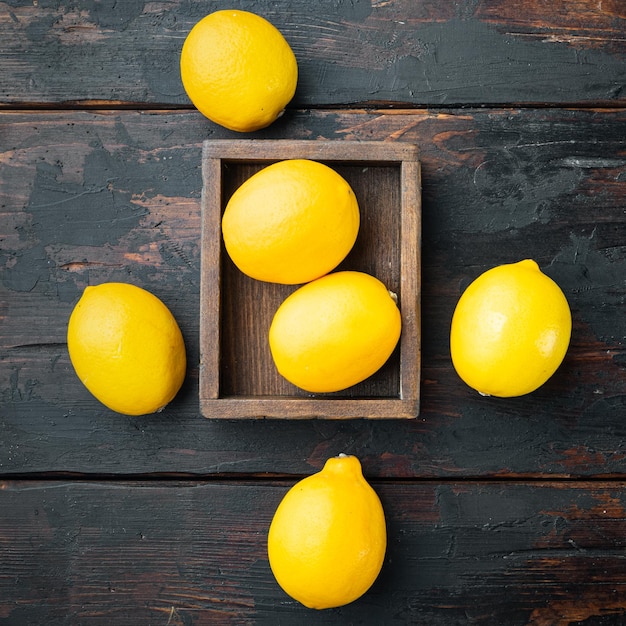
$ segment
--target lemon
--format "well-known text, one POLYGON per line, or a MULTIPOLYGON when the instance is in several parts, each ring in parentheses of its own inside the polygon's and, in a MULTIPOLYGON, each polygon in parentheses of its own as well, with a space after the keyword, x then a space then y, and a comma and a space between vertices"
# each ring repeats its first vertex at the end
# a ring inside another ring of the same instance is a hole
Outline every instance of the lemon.
POLYGON ((112 410, 126 415, 140 415, 158 411, 172 400, 182 385, 186 369, 185 347, 180 329, 170 311, 156 296, 141 288, 130 284, 111 282, 85 288, 69 319, 67 335, 68 349, 72 364, 80 380, 97 399, 112 410))
POLYGON ((256 14, 240 10, 221 10, 210 14, 199 21, 188 34, 182 48, 180 62, 181 79, 186 93, 199 111, 214 122, 234 131, 246 132, 258 130, 269 125, 280 115, 295 93, 298 72, 296 59, 289 45, 281 33, 267 20, 256 14))
POLYGON ((309 608, 322 609, 343 606, 361 597, 375 581, 382 567, 386 549, 386 528, 383 508, 376 493, 363 476, 359 460, 354 456, 340 455, 327 460, 322 470, 298 482, 286 494, 275 512, 268 532, 268 553, 270 566, 277 581, 285 592, 309 608))
POLYGON ((365 379, 377 371, 388 360, 398 341, 401 330, 401 314, 392 295, 380 280, 364 272, 342 271, 326 275, 299 288, 284 300, 277 310, 270 325, 269 342, 272 357, 279 373, 294 385, 311 392, 331 392, 345 389, 365 379))
POLYGON ((329 272, 342 261, 354 245, 358 233, 360 218, 358 203, 352 188, 340 174, 327 165, 307 159, 291 159, 277 162, 262 169, 245 181, 233 194, 227 204, 222 219, 222 232, 226 250, 237 267, 244 273, 258 280, 287 284, 298 284, 308 282, 329 272))
POLYGON ((471 387, 483 394, 504 397, 520 396, 536 390, 550 378, 562 362, 569 344, 571 333, 571 314, 566 298, 557 284, 540 270, 535 260, 527 259, 517 263, 501 265, 485 272, 472 282, 459 300, 453 315, 450 334, 450 347, 453 364, 460 377, 471 387))

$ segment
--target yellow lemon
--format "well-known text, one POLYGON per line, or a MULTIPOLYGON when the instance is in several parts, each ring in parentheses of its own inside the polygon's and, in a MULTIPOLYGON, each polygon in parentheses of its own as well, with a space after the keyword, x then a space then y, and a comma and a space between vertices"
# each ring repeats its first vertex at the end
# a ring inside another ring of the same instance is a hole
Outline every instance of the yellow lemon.
POLYGON ((359 598, 371 587, 381 570, 386 549, 386 530, 384 512, 378 496, 363 476, 359 460, 355 456, 341 455, 328 459, 321 471, 300 481, 289 490, 279 505, 271 523, 268 536, 268 553, 270 566, 277 581, 286 593, 309 608, 322 609, 343 606, 359 598))
POLYGON ((343 271, 326 275, 299 288, 284 300, 274 315, 269 332, 269 343, 273 359, 280 374, 296 386, 311 392, 331 392, 345 389, 365 379, 377 371, 390 357, 399 339, 401 330, 401 315, 393 295, 380 280, 364 272, 343 271))
POLYGON ((172 314, 158 298, 142 288, 129 284, 112 282, 86 288, 70 316, 67 334, 68 350, 72 364, 80 380, 97 399, 114 411, 129 415, 142 415, 160 410, 173 399, 182 384, 186 369, 186 356, 182 334, 172 314))
POLYGON ((180 62, 181 79, 187 95, 200 112, 213 121, 229 129, 242 132, 254 131, 268 126, 280 115, 295 93, 298 72, 296 58, 284 37, 270 22, 258 15, 243 10, 220 10, 206 16, 195 25, 187 36, 182 48, 180 62))
POLYGON ((571 333, 571 314, 566 298, 558 285, 541 271, 535 261, 528 259, 517 263, 502 265, 488 270, 471 283, 458 302, 453 315, 450 336, 450 347, 453 364, 460 377, 471 387, 483 394, 504 397, 520 396, 534 391, 550 378, 562 362, 569 344, 571 333))
POLYGON ((305 159, 282 160, 264 168, 245 181, 233 194, 227 204, 222 219, 222 230, 225 247, 231 259, 242 272, 258 280, 287 284, 305 283, 328 273, 342 261, 354 245, 358 233, 360 218, 358 203, 354 193, 347 181, 333 169, 321 163, 305 159))

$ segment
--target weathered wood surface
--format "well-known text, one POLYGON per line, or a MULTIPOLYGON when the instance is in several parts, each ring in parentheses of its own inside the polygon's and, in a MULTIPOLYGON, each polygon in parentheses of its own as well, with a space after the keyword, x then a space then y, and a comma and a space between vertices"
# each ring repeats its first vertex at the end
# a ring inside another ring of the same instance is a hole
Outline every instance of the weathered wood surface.
POLYGON ((238 6, 268 17, 286 36, 298 58, 301 79, 288 112, 267 130, 241 136, 216 127, 192 109, 179 80, 178 57, 186 33, 207 11, 233 6, 225 2, 190 2, 9 0, 0 4, 0 480, 0 624, 372 624, 613 626, 626 623, 625 553, 626 521, 626 92, 626 11, 622 0, 580 0, 565 4, 536 0, 242 1, 238 6), (245 138, 412 142, 418 144, 422 161, 422 370, 419 418, 406 420, 208 420, 200 416, 198 401, 201 153, 203 140, 245 138), (340 452, 356 453, 383 502, 388 521, 389 549, 381 576, 369 593, 354 605, 323 613, 306 610, 285 596, 272 579, 265 553, 266 532, 275 507, 289 485, 340 452), (521 399, 482 398, 459 381, 449 359, 448 336, 453 307, 466 285, 484 269, 530 256, 561 285, 572 307, 574 326, 571 347, 557 374, 542 389, 521 399), (130 419, 105 410, 79 383, 68 360, 65 338, 67 319, 85 284, 119 279, 141 285, 162 298, 181 324, 189 354, 188 376, 178 398, 161 414, 130 419))
POLYGON ((571 624, 618 625, 626 620, 626 484, 620 483, 373 483, 386 511, 388 548, 381 574, 368 593, 350 606, 318 612, 305 609, 282 592, 272 576, 266 554, 267 531, 276 506, 292 482, 239 482, 159 483, 12 482, 0 484, 0 624, 121 624, 338 624, 522 625, 547 626, 571 624))
POLYGON ((201 145, 203 138, 226 136, 195 113, 83 112, 1 114, 0 193, 0 297, 3 319, 0 325, 1 471, 7 473, 40 472, 306 473, 321 465, 326 456, 345 451, 364 457, 373 475, 393 477, 520 475, 623 475, 626 396, 626 253, 624 111, 528 109, 437 112, 324 112, 291 114, 261 136, 415 142, 420 146, 423 175, 422 399, 419 419, 383 425, 362 421, 335 423, 217 423, 200 418, 198 402, 201 145), (571 346, 561 369, 542 389, 526 397, 507 400, 479 397, 456 377, 449 358, 448 335, 452 311, 464 287, 485 268, 531 256, 561 285, 570 303, 575 321, 571 346), (107 411, 80 385, 70 366, 65 343, 67 318, 85 285, 109 280, 131 281, 152 290, 169 305, 182 327, 189 353, 189 374, 181 394, 163 414, 130 419, 107 411))
MULTIPOLYGON (((339 1, 281 0, 269 3, 249 0, 235 5, 263 15, 280 29, 293 49, 299 64, 299 84, 292 107, 379 102, 432 105, 527 103, 626 103, 626 11, 622 0, 580 0, 563 5, 536 0, 466 0, 455 2, 400 0, 369 0, 339 1)), ((194 24, 210 11, 234 6, 225 0, 210 2, 173 0, 166 3, 141 0, 57 2, 12 0, 0 4, 0 104, 23 104, 114 102, 190 106, 179 77, 178 64, 183 40, 194 24)))

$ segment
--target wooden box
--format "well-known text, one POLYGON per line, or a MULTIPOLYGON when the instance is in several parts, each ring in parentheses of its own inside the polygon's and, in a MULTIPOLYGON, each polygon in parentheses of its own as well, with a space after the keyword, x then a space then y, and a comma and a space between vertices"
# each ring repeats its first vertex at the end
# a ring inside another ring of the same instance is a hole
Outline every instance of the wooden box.
POLYGON ((200 356, 199 384, 201 413, 208 418, 413 418, 419 413, 420 355, 420 306, 421 213, 420 170, 417 146, 406 143, 305 140, 206 140, 203 151, 203 179, 201 253, 200 356), (272 162, 292 158, 305 158, 322 161, 337 171, 349 182, 356 194, 361 214, 360 230, 354 248, 338 268, 365 271, 377 277, 397 295, 402 317, 402 333, 398 346, 384 367, 365 381, 344 391, 327 394, 311 394, 292 385, 277 372, 270 353, 267 336, 274 313, 280 304, 297 286, 266 283, 247 277, 238 270, 225 252, 221 235, 221 217, 228 200, 236 188, 254 173, 272 162))

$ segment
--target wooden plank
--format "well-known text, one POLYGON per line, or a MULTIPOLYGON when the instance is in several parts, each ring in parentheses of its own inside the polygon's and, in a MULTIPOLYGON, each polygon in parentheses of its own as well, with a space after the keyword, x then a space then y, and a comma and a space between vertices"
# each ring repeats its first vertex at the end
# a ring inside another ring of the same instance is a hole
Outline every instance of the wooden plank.
MULTIPOLYGON (((421 367, 416 367, 416 363, 421 366, 421 294, 422 290, 421 253, 422 232, 421 167, 418 159, 404 161, 400 172, 401 200, 402 204, 401 209, 402 221, 400 226, 401 238, 400 276, 401 280, 400 290, 403 309, 403 328, 401 340, 400 393, 402 398, 415 398, 419 404, 421 375, 421 367)), ((417 417, 417 410, 412 413, 417 417)))
POLYGON ((220 474, 224 472, 305 473, 322 464, 326 456, 346 451, 361 455, 370 475, 403 477, 454 476, 623 476, 624 470, 625 347, 626 325, 626 222, 624 214, 626 167, 623 150, 625 110, 465 110, 453 111, 292 112, 264 138, 404 141, 420 145, 423 184, 422 347, 421 418, 384 424, 314 422, 273 424, 202 420, 198 406, 201 151, 204 138, 229 138, 194 112, 3 112, 0 116, 0 469, 1 473, 43 472, 220 474), (531 256, 563 287, 575 317, 572 344, 561 369, 541 390, 523 398, 499 400, 480 397, 464 386, 453 371, 448 350, 449 323, 456 301, 470 280, 489 267, 531 256), (189 372, 181 393, 167 410, 158 416, 128 418, 110 413, 89 395, 73 374, 65 346, 66 322, 85 285, 110 280, 132 281, 154 292, 169 306, 181 325, 189 353, 189 372))
MULTIPOLYGON (((221 230, 220 214, 214 213, 204 217, 201 222, 201 273, 205 280, 200 280, 199 327, 199 395, 204 391, 207 397, 217 398, 219 394, 222 344, 219 324, 201 324, 200 320, 206 318, 219 320, 221 304, 222 274, 220 270, 222 257, 221 239, 214 235, 221 230), (200 346, 210 346, 211 350, 206 350, 202 353, 200 346)), ((203 181, 201 205, 219 206, 222 192, 222 180, 221 161, 217 158, 207 158, 203 157, 202 163, 203 173, 203 181)))
POLYGON ((626 491, 624 483, 373 483, 385 510, 389 544, 381 574, 368 593, 351 605, 321 612, 307 610, 284 594, 273 578, 266 556, 266 536, 274 510, 292 482, 129 482, 110 483, 11 481, 0 484, 0 619, 11 624, 121 623, 146 624, 186 624, 319 623, 324 624, 391 623, 541 625, 584 623, 621 624, 626 618, 625 546, 626 528, 626 491))
MULTIPOLYGON (((578 0, 563 11, 561 5, 533 0, 481 0, 461 3, 403 0, 380 2, 310 2, 306 0, 279 0, 266 6, 255 4, 249 8, 275 23, 292 47, 299 64, 299 85, 291 107, 380 102, 429 105, 544 103, 623 103, 625 99, 626 18, 619 1, 578 0)), ((179 58, 184 38, 198 20, 211 10, 231 8, 231 3, 221 0, 208 5, 174 0, 167 3, 124 2, 112 9, 96 4, 4 2, 0 17, 0 102, 6 105, 124 103, 156 105, 191 106, 180 81, 179 58)))

